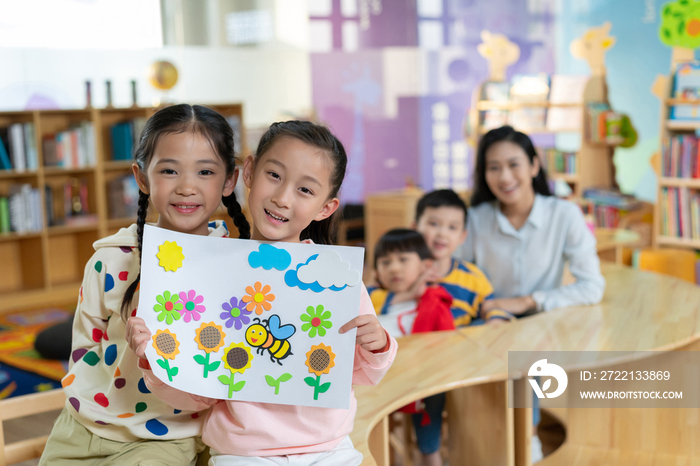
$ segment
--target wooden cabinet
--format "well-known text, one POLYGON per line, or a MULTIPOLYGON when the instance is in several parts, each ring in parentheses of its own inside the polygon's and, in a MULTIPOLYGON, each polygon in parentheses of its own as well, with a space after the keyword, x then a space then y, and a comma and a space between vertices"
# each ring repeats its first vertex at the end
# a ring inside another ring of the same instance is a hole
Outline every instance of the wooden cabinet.
MULTIPOLYGON (((33 123, 34 143, 37 151, 38 167, 26 170, 0 170, 0 197, 7 197, 19 185, 27 184, 38 191, 43 228, 23 233, 12 232, 0 234, 0 312, 23 307, 69 303, 77 297, 85 265, 93 253, 92 243, 100 238, 110 235, 134 222, 136 217, 111 218, 108 196, 110 181, 131 174, 131 160, 115 160, 112 151, 111 127, 118 123, 138 120, 143 121, 155 113, 155 108, 110 108, 104 109, 19 111, 0 113, 0 129, 19 123, 33 123), (43 143, 45 137, 82 125, 92 125, 93 135, 89 149, 94 150, 94 161, 86 165, 74 164, 72 168, 46 165, 43 143), (47 203, 47 193, 53 188, 58 189, 74 178, 81 180, 81 189, 85 189, 83 202, 89 214, 58 225, 49 226, 47 217, 51 202, 47 203)), ((209 106, 226 117, 236 117, 242 129, 242 104, 226 104, 209 106)), ((241 142, 238 152, 244 147, 243 134, 237 134, 241 142)), ((222 210, 218 218, 224 218, 226 212, 222 210)))

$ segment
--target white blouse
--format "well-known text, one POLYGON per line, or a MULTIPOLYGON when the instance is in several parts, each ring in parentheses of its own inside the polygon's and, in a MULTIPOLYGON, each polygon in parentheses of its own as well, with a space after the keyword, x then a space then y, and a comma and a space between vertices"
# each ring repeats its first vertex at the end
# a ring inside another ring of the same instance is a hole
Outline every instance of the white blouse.
POLYGON ((527 222, 517 231, 500 210, 497 201, 487 202, 469 210, 467 223, 468 237, 455 254, 461 259, 473 263, 483 271, 492 283, 495 297, 506 298, 530 295, 536 291, 542 291, 544 295, 543 309, 548 310, 567 306, 598 303, 602 298, 605 287, 605 280, 601 274, 595 238, 586 225, 580 208, 571 202, 551 196, 536 195, 527 222), (570 273, 576 278, 576 283, 565 286, 561 285, 564 266, 568 261, 570 273))

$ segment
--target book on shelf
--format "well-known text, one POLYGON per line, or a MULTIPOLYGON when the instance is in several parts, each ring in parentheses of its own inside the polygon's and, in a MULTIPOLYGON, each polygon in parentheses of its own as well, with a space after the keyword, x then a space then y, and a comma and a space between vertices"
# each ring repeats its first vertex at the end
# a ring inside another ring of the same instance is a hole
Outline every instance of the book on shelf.
MULTIPOLYGON (((535 75, 517 75, 513 76, 510 91, 511 100, 515 103, 534 103, 547 102, 549 94, 549 76, 543 73, 535 75)), ((544 128, 546 123, 547 107, 521 107, 511 111, 509 115, 509 124, 516 128, 530 129, 535 128, 544 128)))
POLYGON ((76 178, 72 177, 63 183, 48 185, 45 188, 45 199, 47 224, 50 226, 65 225, 75 225, 96 222, 96 216, 90 214, 88 201, 89 197, 88 188, 88 182, 87 178, 76 178))
MULTIPOLYGON (((696 62, 686 62, 678 65, 674 74, 672 95, 675 99, 692 100, 700 100, 700 63, 696 62)), ((669 114, 669 119, 689 120, 698 119, 700 116, 700 105, 672 105, 669 114)))
POLYGON ((582 128, 583 114, 583 95, 589 77, 584 75, 572 75, 554 74, 551 78, 551 89, 549 99, 550 106, 547 116, 547 128, 550 131, 565 130, 576 130, 582 128), (561 107, 556 105, 579 105, 581 106, 561 107))
POLYGON ((62 131, 55 134, 44 136, 42 142, 44 165, 48 167, 81 168, 95 165, 96 161, 96 156, 94 126, 92 122, 84 121, 78 125, 65 131, 62 131))
POLYGON ((112 153, 112 160, 119 161, 126 161, 133 160, 134 149, 138 146, 140 140, 140 136, 148 119, 139 117, 131 120, 117 123, 113 125, 110 129, 112 153))
POLYGON ((574 200, 581 208, 585 216, 591 219, 593 223, 596 227, 607 228, 618 228, 621 219, 628 213, 638 207, 639 204, 632 204, 628 207, 623 208, 613 205, 597 203, 591 199, 583 198, 574 200))
POLYGON ((640 206, 640 202, 633 196, 624 194, 618 190, 611 188, 590 188, 583 191, 583 198, 595 204, 611 206, 626 210, 631 210, 640 206))
POLYGON ((700 240, 700 192, 696 190, 687 188, 666 187, 662 187, 660 203, 661 209, 661 225, 662 235, 672 237, 696 240, 700 240))
POLYGON ((623 136, 623 121, 625 117, 622 114, 612 111, 607 103, 599 102, 593 102, 587 104, 588 123, 586 127, 585 138, 591 142, 596 143, 619 144, 623 143, 625 139, 623 136))
POLYGON ((34 124, 30 122, 25 123, 16 123, 4 128, 0 128, 0 169, 5 170, 13 169, 18 171, 35 170, 38 168, 38 153, 36 147, 34 128, 34 124))
POLYGON ((0 232, 6 233, 10 232, 23 233, 43 230, 43 225, 41 205, 41 198, 39 190, 33 187, 29 184, 15 184, 10 187, 8 196, 0 198, 0 232))
MULTIPOLYGON (((510 84, 507 82, 500 82, 491 81, 483 83, 482 90, 481 100, 485 100, 491 102, 503 102, 507 103, 509 100, 510 84)), ((482 126, 487 130, 498 128, 507 124, 509 112, 507 109, 488 109, 482 111, 480 117, 482 120, 482 126)))
POLYGON ((661 174, 665 177, 690 178, 700 178, 700 144, 698 144, 698 137, 694 134, 682 134, 675 135, 664 141, 662 152, 661 174))
POLYGON ((109 217, 113 219, 132 218, 136 218, 138 210, 139 188, 132 174, 116 177, 108 183, 109 217))
POLYGON ((538 155, 544 167, 549 174, 576 174, 576 152, 567 152, 552 148, 538 148, 538 155))

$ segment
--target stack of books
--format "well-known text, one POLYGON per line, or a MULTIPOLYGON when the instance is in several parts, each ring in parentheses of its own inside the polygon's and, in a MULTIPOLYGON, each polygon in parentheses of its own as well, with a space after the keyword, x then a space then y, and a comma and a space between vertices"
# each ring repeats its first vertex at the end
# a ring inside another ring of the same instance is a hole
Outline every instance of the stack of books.
POLYGON ((0 170, 15 170, 19 171, 30 170, 36 170, 38 167, 38 157, 36 143, 34 124, 30 122, 26 123, 19 123, 13 124, 8 127, 0 128, 0 170))
POLYGON ((676 135, 665 141, 662 153, 662 162, 661 166, 662 176, 667 177, 690 178, 700 178, 700 147, 698 144, 698 137, 694 134, 685 134, 681 135, 676 135))
POLYGON ((94 166, 96 162, 96 150, 94 128, 93 122, 83 121, 77 126, 68 130, 45 136, 42 142, 44 165, 50 167, 78 168, 94 166))
POLYGON ((146 123, 147 118, 136 118, 129 121, 121 122, 114 125, 110 128, 112 155, 112 160, 117 161, 128 161, 133 160, 135 147, 137 147, 139 142, 141 133, 146 123))
POLYGON ((623 194, 616 190, 608 188, 591 188, 585 190, 583 194, 584 200, 590 203, 589 212, 594 215, 596 227, 614 228, 618 227, 620 219, 628 212, 638 208, 641 204, 637 199, 632 196, 623 194))
POLYGON ((552 148, 538 150, 540 158, 544 165, 546 170, 551 174, 559 173, 562 174, 576 174, 576 152, 566 152, 552 148))
POLYGON ((43 230, 43 223, 41 207, 41 199, 39 190, 33 187, 29 184, 19 184, 10 186, 8 197, 0 197, 0 233, 7 233, 11 232, 24 233, 43 230))
POLYGON ((667 236, 696 240, 700 240, 700 192, 691 189, 670 187, 663 187, 661 190, 661 198, 659 201, 662 207, 662 216, 661 221, 662 235, 667 236))
POLYGON ((586 135, 587 140, 596 143, 621 144, 624 140, 622 133, 623 120, 624 116, 611 110, 608 104, 604 103, 589 103, 587 107, 588 121, 586 135))

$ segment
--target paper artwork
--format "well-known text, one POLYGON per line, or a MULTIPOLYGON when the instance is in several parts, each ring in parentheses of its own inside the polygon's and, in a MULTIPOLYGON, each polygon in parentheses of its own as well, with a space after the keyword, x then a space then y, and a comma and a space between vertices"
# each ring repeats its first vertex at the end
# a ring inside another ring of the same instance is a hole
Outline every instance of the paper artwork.
POLYGON ((139 304, 136 314, 143 319, 154 337, 146 352, 154 375, 167 384, 185 392, 209 398, 348 409, 349 405, 355 350, 355 329, 341 336, 337 329, 359 315, 361 273, 364 253, 361 248, 285 243, 270 244, 256 241, 183 234, 147 225, 144 231, 139 304))

